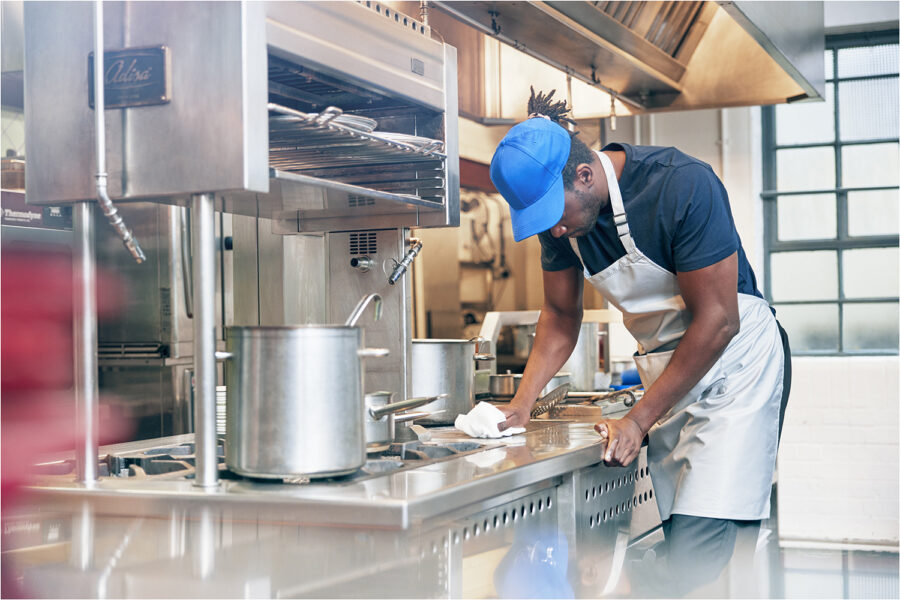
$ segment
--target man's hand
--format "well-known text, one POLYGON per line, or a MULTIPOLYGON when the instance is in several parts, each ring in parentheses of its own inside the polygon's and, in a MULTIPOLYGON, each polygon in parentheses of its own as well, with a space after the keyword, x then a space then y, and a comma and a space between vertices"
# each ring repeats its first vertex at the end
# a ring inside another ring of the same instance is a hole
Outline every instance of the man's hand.
POLYGON ((525 427, 530 420, 530 407, 522 405, 517 405, 510 403, 509 405, 497 407, 507 416, 507 420, 498 424, 498 430, 502 432, 511 427, 525 427))
POLYGON ((602 438, 607 441, 604 460, 608 466, 627 466, 638 457, 643 439, 645 434, 637 422, 626 416, 615 420, 605 419, 595 424, 594 428, 602 438))

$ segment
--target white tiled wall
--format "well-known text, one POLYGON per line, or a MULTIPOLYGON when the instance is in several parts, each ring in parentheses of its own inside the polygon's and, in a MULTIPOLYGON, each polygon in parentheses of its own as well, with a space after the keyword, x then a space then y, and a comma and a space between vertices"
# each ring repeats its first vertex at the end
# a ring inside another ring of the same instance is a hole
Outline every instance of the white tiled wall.
POLYGON ((898 383, 900 371, 898 357, 839 357, 829 358, 795 357, 792 391, 786 416, 778 467, 778 525, 782 539, 897 545, 900 508, 900 447, 898 443, 898 383))

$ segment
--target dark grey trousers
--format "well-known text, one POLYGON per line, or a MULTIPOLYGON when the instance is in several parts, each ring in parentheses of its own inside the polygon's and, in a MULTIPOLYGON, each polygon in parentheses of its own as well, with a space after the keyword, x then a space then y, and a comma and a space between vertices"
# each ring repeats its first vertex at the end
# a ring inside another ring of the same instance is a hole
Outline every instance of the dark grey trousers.
POLYGON ((742 530, 751 535, 758 531, 760 520, 742 521, 675 514, 663 522, 665 541, 657 545, 651 554, 632 558, 628 570, 633 596, 643 598, 673 598, 682 597, 692 591, 717 579, 732 558, 738 533, 742 530))

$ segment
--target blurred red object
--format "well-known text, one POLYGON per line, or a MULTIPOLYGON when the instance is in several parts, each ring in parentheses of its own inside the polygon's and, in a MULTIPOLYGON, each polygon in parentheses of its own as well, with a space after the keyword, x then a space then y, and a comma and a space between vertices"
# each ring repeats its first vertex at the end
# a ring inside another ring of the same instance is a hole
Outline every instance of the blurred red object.
MULTIPOLYGON (((16 496, 17 487, 28 483, 31 466, 37 458, 48 453, 73 449, 76 445, 73 345, 73 281, 71 256, 67 253, 12 250, 4 248, 0 262, 0 370, 0 433, 1 487, 4 511, 16 496)), ((103 316, 115 313, 122 290, 113 274, 97 273, 107 294, 98 300, 98 315, 103 316)), ((99 427, 100 443, 127 435, 131 425, 120 417, 112 416, 102 420, 99 427)))

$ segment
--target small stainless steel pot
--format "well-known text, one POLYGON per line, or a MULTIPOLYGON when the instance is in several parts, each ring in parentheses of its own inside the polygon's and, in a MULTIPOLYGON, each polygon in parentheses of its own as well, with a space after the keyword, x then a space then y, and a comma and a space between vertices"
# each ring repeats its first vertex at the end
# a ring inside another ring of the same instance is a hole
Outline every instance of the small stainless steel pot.
MULTIPOLYGON (((510 400, 515 394, 521 382, 523 374, 503 374, 491 375, 490 384, 490 388, 492 397, 500 400, 510 400)), ((570 384, 570 374, 566 372, 561 372, 554 375, 542 390, 540 395, 546 395, 551 391, 565 384, 570 384)))
POLYGON ((518 388, 522 378, 522 374, 515 374, 508 372, 505 374, 494 374, 490 375, 489 387, 491 396, 497 399, 509 399, 514 396, 518 388))
POLYGON ((418 422, 429 424, 451 424, 459 414, 465 414, 474 407, 474 383, 475 361, 484 361, 495 360, 493 355, 478 352, 480 344, 485 341, 482 337, 469 340, 439 339, 414 339, 411 345, 412 395, 422 397, 446 394, 446 397, 427 405, 423 409, 435 414, 418 422))

